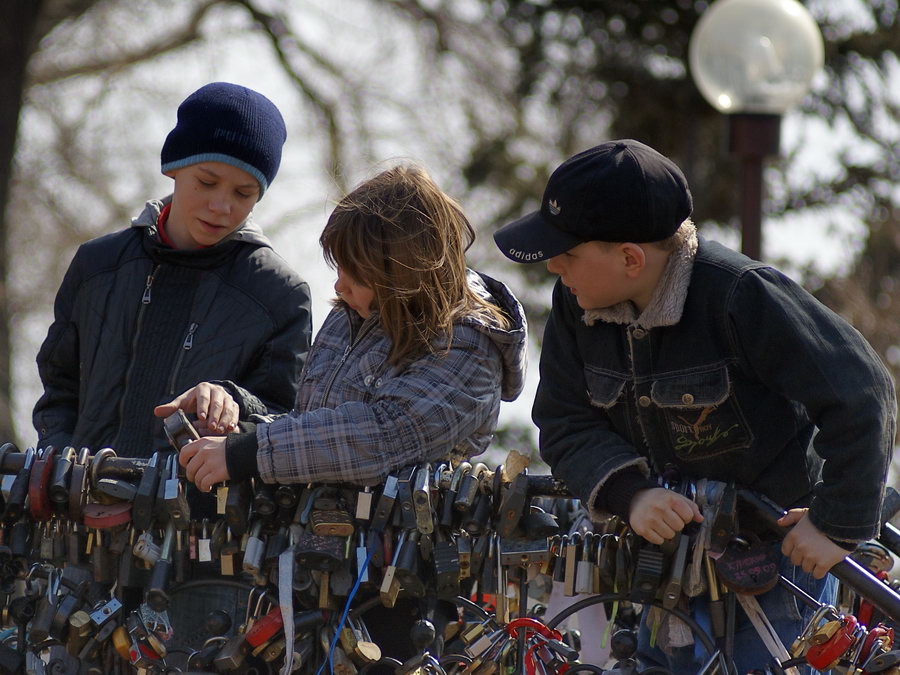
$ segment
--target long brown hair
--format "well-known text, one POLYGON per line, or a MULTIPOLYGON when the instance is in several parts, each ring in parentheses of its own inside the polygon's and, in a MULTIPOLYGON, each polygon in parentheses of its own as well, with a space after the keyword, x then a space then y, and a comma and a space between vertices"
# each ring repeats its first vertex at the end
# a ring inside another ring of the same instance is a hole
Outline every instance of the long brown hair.
POLYGON ((486 322, 508 327, 509 321, 500 309, 476 295, 467 285, 465 252, 474 240, 474 231, 458 203, 442 192, 422 168, 412 165, 400 165, 382 172, 361 184, 340 201, 330 216, 320 238, 326 261, 374 291, 374 309, 379 312, 380 321, 392 344, 389 361, 395 365, 438 350, 437 341, 445 336, 448 349, 454 322, 463 316, 474 314, 486 322))

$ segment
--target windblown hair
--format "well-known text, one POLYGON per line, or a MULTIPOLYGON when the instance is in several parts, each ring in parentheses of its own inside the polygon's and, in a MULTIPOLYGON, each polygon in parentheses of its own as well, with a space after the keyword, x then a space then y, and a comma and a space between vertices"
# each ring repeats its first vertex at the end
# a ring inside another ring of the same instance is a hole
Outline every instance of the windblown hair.
POLYGON ((465 252, 474 240, 475 233, 459 205, 440 190, 424 170, 416 166, 399 165, 365 181, 340 201, 330 216, 320 238, 326 261, 374 291, 373 310, 378 311, 381 325, 391 340, 390 364, 397 365, 440 350, 449 348, 454 322, 465 316, 474 315, 487 323, 508 327, 510 321, 499 308, 479 296, 468 287, 465 252))

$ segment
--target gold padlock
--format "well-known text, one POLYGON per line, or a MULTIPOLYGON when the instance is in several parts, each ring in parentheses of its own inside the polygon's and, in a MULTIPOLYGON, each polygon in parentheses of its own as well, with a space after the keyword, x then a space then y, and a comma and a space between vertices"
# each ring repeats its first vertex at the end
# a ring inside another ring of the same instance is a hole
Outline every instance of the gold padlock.
POLYGON ((130 660, 131 639, 127 631, 124 626, 119 626, 112 632, 111 640, 116 653, 123 659, 127 661, 130 660))
POLYGON ((809 642, 813 645, 819 645, 823 644, 832 638, 837 631, 842 626, 842 622, 839 620, 830 620, 817 628, 809 638, 809 642))
POLYGON ((350 536, 354 534, 354 522, 352 517, 348 512, 337 509, 329 510, 322 510, 314 509, 311 513, 309 518, 310 528, 313 534, 321 536, 350 536))

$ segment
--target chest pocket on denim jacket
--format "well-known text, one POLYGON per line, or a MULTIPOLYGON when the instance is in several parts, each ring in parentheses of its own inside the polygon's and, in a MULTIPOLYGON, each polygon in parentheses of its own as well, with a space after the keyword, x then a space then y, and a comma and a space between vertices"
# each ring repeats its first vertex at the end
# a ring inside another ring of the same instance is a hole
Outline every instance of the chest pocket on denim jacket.
POLYGON ((752 434, 730 390, 730 383, 727 368, 723 368, 699 373, 691 373, 654 381, 651 387, 651 399, 660 410, 671 448, 680 460, 695 461, 730 451, 749 447, 752 441, 752 434))
POLYGON ((639 435, 635 434, 634 406, 630 404, 627 393, 625 376, 592 368, 588 365, 584 370, 587 393, 591 405, 604 411, 609 419, 613 430, 630 442, 638 443, 639 435))

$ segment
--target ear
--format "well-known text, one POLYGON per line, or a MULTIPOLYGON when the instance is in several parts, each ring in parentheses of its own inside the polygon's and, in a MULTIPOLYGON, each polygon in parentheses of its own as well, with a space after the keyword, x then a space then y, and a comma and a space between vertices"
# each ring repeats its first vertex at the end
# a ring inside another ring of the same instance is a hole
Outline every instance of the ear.
POLYGON ((642 247, 634 243, 628 242, 621 244, 620 250, 624 264, 624 269, 627 275, 632 277, 637 276, 646 265, 647 261, 645 252, 642 247))

